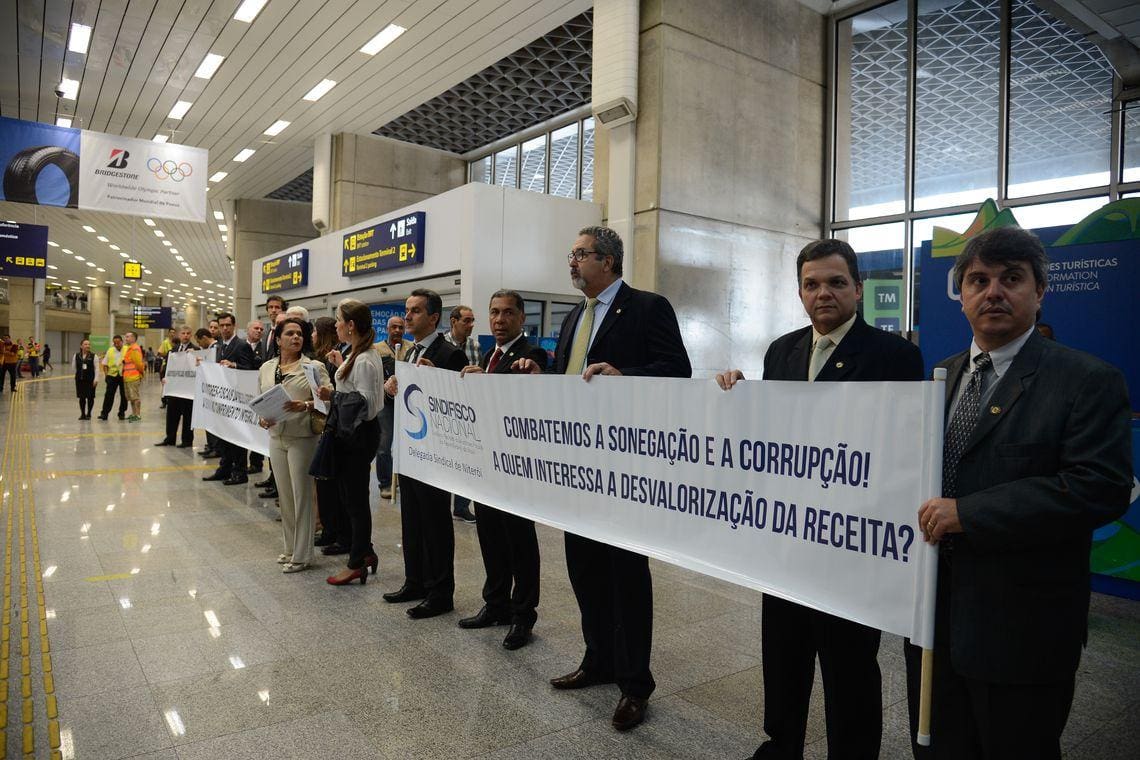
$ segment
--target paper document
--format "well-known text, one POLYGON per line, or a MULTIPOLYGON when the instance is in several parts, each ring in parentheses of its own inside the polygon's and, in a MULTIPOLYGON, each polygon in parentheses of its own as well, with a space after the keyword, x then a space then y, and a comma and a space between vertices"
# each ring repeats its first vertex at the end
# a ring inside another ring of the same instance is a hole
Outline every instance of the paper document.
POLYGON ((303 368, 309 384, 313 397, 314 409, 323 414, 327 415, 329 411, 328 403, 319 399, 318 393, 319 387, 317 365, 313 364, 304 364, 303 368))
POLYGON ((282 407, 293 400, 281 384, 276 384, 260 395, 250 400, 249 406, 259 417, 277 423, 290 413, 282 407))

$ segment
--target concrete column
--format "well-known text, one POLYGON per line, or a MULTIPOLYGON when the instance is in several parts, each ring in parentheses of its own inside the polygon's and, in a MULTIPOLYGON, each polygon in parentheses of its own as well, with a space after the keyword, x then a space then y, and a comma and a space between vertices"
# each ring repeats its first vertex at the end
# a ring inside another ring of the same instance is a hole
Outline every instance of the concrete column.
POLYGON ((9 325, 8 330, 13 340, 25 340, 34 335, 37 321, 35 312, 43 306, 34 302, 34 287, 32 279, 11 277, 8 281, 9 299, 9 325))
POLYGON ((201 321, 202 310, 200 308, 198 303, 191 302, 186 305, 185 310, 185 322, 194 332, 202 326, 201 321))
POLYGON ((264 301, 261 291, 254 292, 254 284, 250 280, 250 272, 253 260, 280 250, 300 244, 317 236, 317 232, 312 225, 310 204, 266 199, 239 199, 234 202, 234 213, 229 235, 234 264, 234 313, 240 326, 254 317, 253 308, 264 301))
MULTIPOLYGON (((677 0, 641 0, 634 234, 637 254, 627 273, 640 287, 652 288, 670 298, 676 308, 696 376, 708 376, 720 369, 739 366, 750 377, 760 377, 764 351, 774 337, 808 323, 797 295, 794 259, 803 245, 821 234, 823 210, 826 19, 796 0, 709 0, 700 4, 677 0)), ((608 162, 614 165, 615 141, 611 133, 608 162)))
POLYGON ((88 306, 90 314, 90 323, 89 334, 110 336, 114 333, 112 316, 109 310, 110 300, 110 286, 93 286, 89 288, 88 306))
POLYGON ((466 163, 455 154, 379 136, 341 133, 333 136, 331 230, 343 228, 466 184, 466 163))

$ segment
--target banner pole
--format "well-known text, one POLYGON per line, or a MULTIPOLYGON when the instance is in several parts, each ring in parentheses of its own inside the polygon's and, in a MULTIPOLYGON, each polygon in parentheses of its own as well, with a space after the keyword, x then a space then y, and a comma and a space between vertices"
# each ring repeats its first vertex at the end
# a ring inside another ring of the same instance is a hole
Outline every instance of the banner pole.
MULTIPOLYGON (((921 665, 919 715, 915 742, 921 746, 931 746, 932 698, 934 671, 934 621, 936 606, 938 563, 938 549, 933 547, 926 557, 922 576, 925 605, 922 611, 923 645, 921 665)), ((936 368, 933 373, 933 408, 928 445, 930 484, 930 493, 941 494, 942 446, 944 431, 944 417, 943 413, 947 372, 945 368, 936 368)))

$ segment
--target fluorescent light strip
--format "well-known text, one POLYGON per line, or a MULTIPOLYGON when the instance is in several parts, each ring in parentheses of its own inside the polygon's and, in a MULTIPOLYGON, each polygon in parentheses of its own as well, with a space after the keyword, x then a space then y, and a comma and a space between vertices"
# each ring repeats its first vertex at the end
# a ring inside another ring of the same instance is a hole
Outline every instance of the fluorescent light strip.
POLYGON ((208 53, 205 57, 195 73, 194 77, 208 80, 215 74, 226 57, 212 53, 208 53))
POLYGON ((59 89, 63 91, 62 99, 76 100, 79 87, 79 81, 65 78, 59 82, 59 89))
POLYGON ((92 30, 90 26, 78 23, 72 23, 71 27, 68 47, 69 51, 81 54, 86 54, 88 49, 92 30))
POLYGON ((153 142, 160 143, 167 143, 169 139, 168 135, 160 134, 156 134, 152 140, 153 142))
POLYGON ((244 0, 235 13, 233 17, 236 20, 247 23, 251 23, 257 16, 268 0, 244 0))
POLYGON ((303 98, 306 101, 314 102, 318 100, 330 91, 336 84, 334 80, 324 79, 307 93, 303 98))
POLYGON ((168 118, 177 120, 181 120, 185 116, 192 106, 192 102, 178 100, 168 114, 168 118))
POLYGON ((219 171, 212 175, 209 179, 210 182, 219 182, 223 180, 228 174, 227 172, 219 171))
POLYGON ((70 128, 72 125, 72 119, 63 117, 57 117, 56 122, 56 126, 67 128, 70 128))
POLYGON ((394 24, 390 24, 361 48, 359 52, 372 56, 378 53, 405 32, 405 28, 394 24))
POLYGON ((234 156, 233 161, 238 162, 244 162, 254 155, 256 151, 254 149, 246 148, 234 156))
POLYGON ((288 121, 278 120, 262 133, 270 136, 275 136, 279 134, 292 123, 288 121))

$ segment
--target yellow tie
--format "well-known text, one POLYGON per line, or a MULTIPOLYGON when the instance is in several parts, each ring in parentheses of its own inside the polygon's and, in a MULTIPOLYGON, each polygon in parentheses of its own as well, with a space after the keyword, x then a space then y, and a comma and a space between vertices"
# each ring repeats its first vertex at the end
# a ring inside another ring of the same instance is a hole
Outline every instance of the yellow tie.
POLYGON ((821 336, 814 346, 809 368, 809 381, 814 382, 817 376, 824 366, 828 357, 827 353, 827 349, 833 345, 833 340, 828 336, 821 336))
POLYGON ((580 374, 584 371, 591 334, 593 329, 595 309, 599 299, 593 298, 588 298, 585 305, 584 312, 580 321, 571 350, 570 356, 566 368, 566 374, 580 374))

